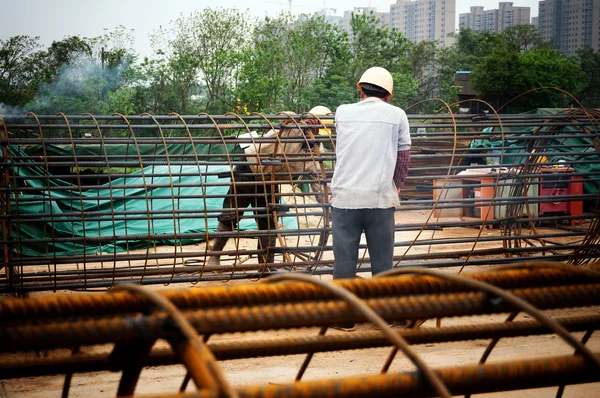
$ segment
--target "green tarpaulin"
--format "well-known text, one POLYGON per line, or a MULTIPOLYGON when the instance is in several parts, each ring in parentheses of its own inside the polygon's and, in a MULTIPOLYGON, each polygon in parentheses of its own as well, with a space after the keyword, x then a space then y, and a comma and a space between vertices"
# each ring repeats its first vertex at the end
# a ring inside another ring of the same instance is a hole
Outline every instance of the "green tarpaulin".
MULTIPOLYGON (((187 244, 203 241, 202 237, 185 238, 184 234, 203 234, 207 231, 215 231, 217 227, 216 215, 223 206, 223 197, 228 191, 228 185, 211 186, 210 183, 228 183, 230 178, 219 178, 217 173, 230 172, 230 166, 200 166, 196 165, 170 166, 150 166, 88 190, 67 189, 73 185, 51 176, 47 180, 45 170, 38 166, 26 166, 22 160, 12 166, 12 173, 23 178, 26 186, 39 188, 36 193, 21 194, 11 199, 11 213, 13 217, 13 239, 21 241, 19 254, 26 256, 54 255, 59 256, 142 249, 159 245, 187 244), (109 237, 108 242, 99 243, 92 240, 97 237, 109 237), (112 214, 122 212, 127 215, 118 215, 113 218, 112 214), (148 235, 164 235, 149 239, 148 235), (207 218, 205 211, 214 216, 207 218), (41 179, 31 178, 36 176, 45 176, 41 179), (146 188, 145 184, 151 184, 153 188, 146 188), (52 188, 48 190, 46 186, 49 182, 52 188), (51 242, 40 242, 45 239, 51 242), (172 240, 177 235, 177 241, 172 240)), ((280 217, 280 228, 298 229, 296 217, 280 217)), ((256 222, 251 218, 242 220, 240 230, 256 230, 256 222)), ((125 145, 110 145, 110 155, 122 153, 125 145)), ((12 150, 13 156, 28 156, 13 145, 12 150)), ((55 148, 47 149, 72 155, 72 149, 55 148)), ((210 148, 196 146, 198 151, 208 151, 210 148)), ((169 154, 177 153, 175 148, 168 147, 169 154)), ((238 152, 239 148, 231 148, 233 152, 238 152)), ((244 215, 253 215, 251 210, 244 215)), ((38 150, 31 147, 28 152, 38 150)), ((90 147, 85 149, 94 152, 90 147)))
MULTIPOLYGON (((574 138, 565 138, 558 136, 547 143, 547 151, 554 154, 546 156, 551 163, 562 161, 567 166, 571 166, 579 173, 600 173, 600 159, 592 143, 594 136, 574 138), (579 154, 573 155, 573 152, 586 152, 586 154, 579 154), (577 145, 584 145, 580 148, 574 147, 577 145)), ((502 159, 502 164, 518 164, 526 162, 527 156, 514 156, 514 154, 527 152, 526 147, 532 140, 519 139, 515 132, 521 132, 523 137, 529 137, 539 127, 519 127, 515 129, 506 126, 503 131, 511 133, 510 138, 504 141, 504 155, 502 159)), ((488 128, 483 131, 488 132, 494 138, 473 140, 470 145, 471 148, 501 148, 500 130, 488 128)), ((531 114, 550 115, 559 114, 565 110, 556 108, 542 108, 531 112, 531 114)), ((591 193, 598 194, 599 184, 594 181, 584 181, 584 193, 591 193)), ((581 126, 573 127, 566 126, 562 128, 562 132, 581 132, 581 126)), ((538 134, 548 135, 552 127, 544 126, 538 134)), ((594 131, 590 123, 589 131, 594 131)), ((545 156, 544 152, 538 153, 545 156)))

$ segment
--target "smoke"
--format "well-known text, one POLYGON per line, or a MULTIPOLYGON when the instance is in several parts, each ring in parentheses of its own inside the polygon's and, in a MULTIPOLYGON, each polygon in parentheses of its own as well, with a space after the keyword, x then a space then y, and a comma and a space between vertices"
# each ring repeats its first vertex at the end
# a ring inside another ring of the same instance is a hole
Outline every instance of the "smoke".
POLYGON ((132 63, 132 58, 125 57, 120 64, 113 66, 107 66, 90 57, 79 57, 69 64, 61 67, 53 81, 42 85, 36 98, 25 106, 27 110, 40 114, 53 114, 59 112, 74 114, 89 112, 95 113, 97 106, 107 99, 108 93, 117 89, 123 85, 123 75, 132 63))
POLYGON ((8 105, 1 102, 0 103, 0 119, 4 116, 15 115, 25 115, 26 111, 19 107, 8 105))

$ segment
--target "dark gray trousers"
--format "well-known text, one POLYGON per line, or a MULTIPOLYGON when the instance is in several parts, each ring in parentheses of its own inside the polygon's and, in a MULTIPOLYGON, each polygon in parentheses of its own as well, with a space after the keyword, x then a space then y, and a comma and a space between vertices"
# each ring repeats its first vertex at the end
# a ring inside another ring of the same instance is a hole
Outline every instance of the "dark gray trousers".
POLYGON ((334 279, 351 278, 356 277, 358 262, 359 245, 362 232, 365 232, 372 271, 373 275, 392 269, 393 265, 394 235, 394 208, 382 209, 343 209, 332 207, 332 226, 334 261, 334 270, 333 275, 334 279))

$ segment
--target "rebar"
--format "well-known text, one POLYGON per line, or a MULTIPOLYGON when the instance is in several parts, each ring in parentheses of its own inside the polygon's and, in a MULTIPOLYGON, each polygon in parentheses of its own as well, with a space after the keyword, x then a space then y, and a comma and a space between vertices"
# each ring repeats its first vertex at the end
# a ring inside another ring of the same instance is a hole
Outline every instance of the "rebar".
MULTIPOLYGON (((0 279, 0 293, 24 293, 43 290, 107 288, 117 283, 160 284, 259 278, 274 271, 324 274, 332 271, 330 204, 316 202, 316 194, 328 196, 327 187, 335 169, 335 136, 313 134, 313 130, 325 125, 335 133, 332 116, 297 115, 291 124, 305 134, 262 137, 269 129, 284 130, 290 118, 279 115, 96 115, 29 115, 5 117, 1 124, 3 183, 0 190, 4 279, 0 279), (224 205, 224 200, 252 200, 262 188, 270 190, 265 204, 242 209, 224 205), (245 155, 244 145, 304 148, 300 150, 264 153, 255 159, 245 155), (233 212, 244 225, 232 232, 217 231, 218 216, 233 212), (213 251, 208 243, 219 236, 232 238, 223 250, 213 251), (275 246, 255 245, 257 238, 276 236, 275 246), (256 230, 256 220, 274 218, 268 229, 256 230), (207 264, 207 258, 221 257, 221 265, 207 264), (297 171, 300 164, 311 165, 312 171, 297 171), (267 263, 258 261, 268 253, 275 254, 267 263), (236 167, 249 167, 248 172, 232 172, 236 167), (300 186, 311 187, 311 192, 301 191, 300 186), (255 193, 237 192, 247 188, 255 193), (258 136, 244 135, 255 130, 258 136)), ((413 142, 409 177, 401 192, 402 206, 397 209, 395 261, 397 266, 427 262, 434 266, 456 266, 477 265, 484 254, 484 262, 521 261, 525 259, 565 261, 584 265, 600 257, 598 246, 598 188, 600 179, 596 112, 571 110, 557 115, 409 115, 413 142), (460 233, 460 256, 447 242, 460 233)), ((360 271, 370 270, 365 245, 361 245, 360 271)))
POLYGON ((27 377, 32 384, 38 376, 65 375, 64 391, 68 392, 71 380, 78 374, 92 372, 121 372, 118 394, 133 395, 140 372, 147 367, 183 364, 182 377, 188 372, 196 382, 196 396, 301 396, 390 396, 397 394, 436 396, 446 389, 452 395, 552 386, 559 387, 579 383, 600 381, 597 365, 600 355, 584 344, 594 339, 592 332, 600 328, 600 315, 550 316, 543 310, 597 308, 600 304, 600 267, 578 267, 550 262, 528 262, 477 272, 464 273, 460 279, 440 271, 419 271, 428 275, 409 275, 308 283, 308 276, 296 281, 285 281, 286 273, 268 283, 205 287, 200 289, 150 291, 139 286, 133 291, 121 291, 0 300, 0 379, 5 381, 27 377), (537 352, 538 357, 524 357, 520 350, 508 361, 436 369, 422 368, 409 372, 400 370, 382 375, 368 374, 360 378, 346 376, 333 380, 297 381, 291 384, 240 386, 216 383, 200 375, 207 373, 197 366, 205 363, 213 374, 219 374, 220 361, 329 352, 395 346, 389 334, 409 344, 415 357, 419 356, 421 344, 536 336, 555 333, 556 324, 566 333, 586 332, 574 355, 559 357, 548 346, 548 352, 537 352), (446 325, 444 320, 438 326, 413 329, 389 329, 380 321, 379 329, 346 334, 330 334, 325 330, 334 324, 350 321, 362 324, 370 320, 369 311, 388 322, 393 321, 513 313, 520 311, 523 303, 537 308, 534 320, 514 320, 507 322, 468 321, 460 325, 446 325), (33 350, 46 351, 61 348, 77 347, 83 354, 21 359, 17 356, 6 358, 4 354, 33 350), (243 333, 281 328, 287 332, 267 338, 242 338, 243 333), (196 345, 199 336, 217 336, 237 332, 240 337, 196 345), (294 329, 314 327, 315 336, 295 336, 294 329), (110 353, 85 353, 95 345, 109 345, 110 353), (440 384, 435 387, 423 381, 425 372, 432 372, 440 384), (154 346, 157 340, 167 340, 174 349, 154 346), (183 328, 174 327, 172 319, 179 319, 183 328), (153 303, 163 303, 158 309, 153 303))

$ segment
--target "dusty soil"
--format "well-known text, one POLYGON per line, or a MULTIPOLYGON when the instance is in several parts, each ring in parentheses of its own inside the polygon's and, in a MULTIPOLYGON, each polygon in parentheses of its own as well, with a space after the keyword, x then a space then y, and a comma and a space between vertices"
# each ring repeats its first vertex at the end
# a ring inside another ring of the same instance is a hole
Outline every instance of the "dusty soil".
MULTIPOLYGON (((305 356, 260 358, 219 362, 232 386, 264 385, 268 383, 292 383, 305 356)), ((312 380, 378 373, 386 359, 390 349, 373 349, 316 354, 302 380, 312 380)), ((495 348, 488 362, 571 354, 573 350, 553 334, 535 337, 504 339, 495 348)), ((469 341, 465 342, 413 346, 417 353, 433 368, 463 365, 476 363, 489 341, 469 341)), ((60 397, 65 376, 28 378, 0 382, 0 397, 22 397, 35 398, 60 397)), ((141 395, 177 392, 185 375, 184 366, 174 366, 144 369, 135 394, 141 395)), ((77 374, 72 378, 70 397, 106 397, 115 396, 121 373, 97 373, 93 374, 77 374)), ((211 338, 212 341, 271 338, 281 336, 289 337, 292 332, 295 336, 315 335, 319 332, 316 327, 307 329, 224 335, 211 338)), ((407 241, 433 236, 442 237, 446 234, 465 236, 498 234, 495 230, 464 229, 445 231, 404 232, 395 238, 407 241)), ((543 389, 505 392, 483 395, 487 397, 555 397, 556 387, 543 389)), ((600 383, 566 387, 564 397, 600 397, 600 383)), ((442 320, 444 325, 471 323, 500 322, 507 318, 505 314, 464 318, 446 318, 442 320)), ((600 307, 551 311, 550 316, 600 314, 600 307)), ((407 371, 415 367, 399 354, 389 371, 407 371)), ((427 246, 397 247, 397 254, 431 250, 427 246)), ((473 248, 473 243, 446 247, 436 245, 435 250, 457 250, 473 248)), ((587 344, 595 352, 600 352, 600 338, 597 332, 587 344)), ((84 353, 110 352, 111 346, 84 347, 84 353)), ((417 222, 424 222, 431 213, 415 211, 409 216, 417 222)), ((317 226, 322 220, 314 218, 306 220, 306 226, 317 226)), ((254 247, 256 241, 248 240, 237 243, 243 247, 254 247)), ((27 352, 4 357, 34 357, 35 353, 27 352)), ((49 355, 70 355, 65 349, 49 352, 49 355)), ((435 321, 429 320, 421 327, 435 327, 435 321)), ((371 330, 371 325, 359 325, 358 330, 371 330)), ((478 243, 478 249, 483 245, 497 247, 497 243, 478 243)), ((251 281, 230 281, 229 284, 255 283, 251 281)), ((444 268, 446 272, 458 273, 458 268, 444 268)), ((175 285, 167 288, 181 288, 194 286, 175 285)), ((407 217, 407 213, 399 213, 396 217, 407 217)), ((232 239, 228 245, 234 248, 236 244, 232 239)), ((326 333, 345 333, 340 331, 331 330, 326 333)), ((190 383, 187 391, 192 391, 194 386, 190 383)), ((168 287, 156 286, 152 289, 163 289, 168 287)), ((37 293, 32 296, 37 296, 52 293, 37 293)), ((71 292, 60 292, 59 294, 74 294, 71 292)), ((575 333, 579 339, 583 333, 575 333)), ((172 248, 162 248, 159 250, 172 250, 172 248)), ((371 277, 363 272, 362 277, 371 277)), ((527 317, 521 314, 519 320, 527 317)), ((328 275, 322 279, 331 279, 328 275)))

